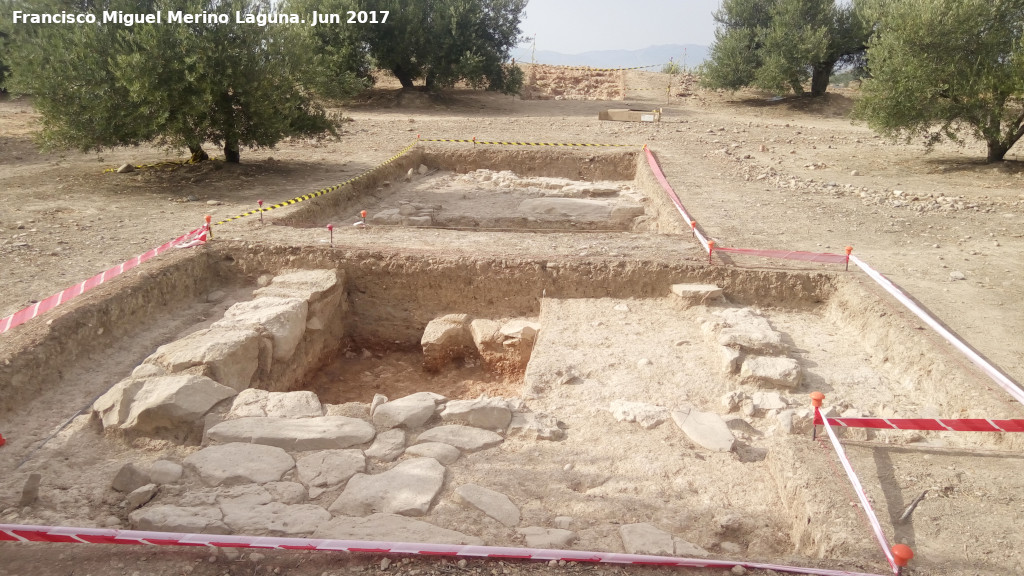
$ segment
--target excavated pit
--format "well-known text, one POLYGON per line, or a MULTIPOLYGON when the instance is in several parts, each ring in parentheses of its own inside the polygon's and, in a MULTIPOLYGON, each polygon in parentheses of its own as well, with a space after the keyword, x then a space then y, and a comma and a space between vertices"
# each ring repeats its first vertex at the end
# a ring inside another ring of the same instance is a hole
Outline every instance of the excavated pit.
MULTIPOLYGON (((977 385, 979 378, 867 285, 844 274, 710 268, 651 261, 604 262, 419 257, 381 252, 349 253, 327 248, 250 247, 222 241, 200 252, 172 255, 144 272, 129 274, 55 311, 49 323, 30 323, 16 333, 0 364, 7 431, 34 417, 50 418, 55 425, 143 364, 155 348, 220 322, 232 304, 250 300, 258 286, 288 270, 335 270, 341 284, 339 296, 317 310, 330 325, 307 331, 290 360, 255 373, 251 386, 273 391, 315 390, 327 414, 371 421, 369 404, 376 393, 393 400, 420 391, 438 392, 452 400, 488 395, 519 399, 526 413, 551 416, 563 437, 540 440, 532 430, 510 432, 498 447, 464 455, 447 469, 444 486, 422 519, 498 546, 523 544, 517 531, 455 501, 452 490, 472 482, 508 495, 523 515, 518 526, 552 526, 556 517, 571 516, 576 548, 622 551, 621 524, 649 523, 714 556, 759 560, 798 557, 796 562, 876 557, 875 545, 849 501, 849 489, 830 467, 830 454, 808 439, 805 398, 809 390, 824 390, 832 407, 900 418, 931 413, 952 417, 1021 417, 1013 407, 977 385), (470 352, 428 372, 419 345, 427 324, 448 313, 501 322, 522 318, 540 323, 540 333, 522 370, 494 370, 470 352), (718 339, 727 326, 714 324, 730 311, 749 310, 779 333, 787 356, 800 364, 803 379, 793 388, 766 388, 724 371, 718 339), (721 415, 736 441, 731 452, 712 452, 694 443, 665 414, 684 406, 721 415), (712 283, 724 288, 725 300, 688 304, 670 293, 671 284, 712 283), (666 408, 658 425, 640 413, 615 419, 615 405, 619 400, 666 408), (723 395, 743 392, 734 406, 723 404, 723 395), (779 413, 789 410, 792 421, 784 427, 779 413)), ((47 478, 60 477, 70 465, 84 481, 107 487, 121 463, 183 458, 200 449, 201 433, 228 417, 229 398, 186 433, 104 434, 88 411, 36 452, 44 437, 24 439, 10 433, 3 464, 27 457, 27 463, 4 483, 4 501, 25 472, 42 469, 47 478)), ((1013 441, 989 435, 927 434, 911 438, 925 449, 1013 448, 1013 441)), ((122 508, 87 498, 64 497, 61 524, 88 524, 104 506, 126 526, 134 525, 122 508)), ((182 505, 189 491, 212 491, 187 470, 179 485, 164 488, 147 507, 182 505)), ((329 508, 343 490, 334 486, 303 503, 329 508)), ((436 417, 405 435, 408 444, 426 430, 446 423, 436 417)), ((906 444, 903 433, 875 433, 872 440, 906 444)), ((377 474, 393 467, 391 462, 370 460, 365 471, 377 474)), ((890 494, 884 476, 868 492, 890 494)))

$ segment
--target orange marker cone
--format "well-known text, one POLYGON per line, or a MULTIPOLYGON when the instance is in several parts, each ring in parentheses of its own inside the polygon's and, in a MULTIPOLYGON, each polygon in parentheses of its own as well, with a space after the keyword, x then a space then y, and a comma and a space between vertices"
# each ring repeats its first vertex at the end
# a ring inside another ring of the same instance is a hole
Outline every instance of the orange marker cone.
POLYGON ((905 567, 914 556, 912 549, 908 546, 903 544, 897 544, 892 546, 891 550, 895 563, 897 566, 897 576, 899 576, 902 572, 903 567, 905 567))
POLYGON ((814 413, 812 424, 812 439, 816 439, 817 428, 817 424, 820 417, 819 410, 825 397, 825 395, 819 391, 815 391, 809 394, 811 399, 814 413))

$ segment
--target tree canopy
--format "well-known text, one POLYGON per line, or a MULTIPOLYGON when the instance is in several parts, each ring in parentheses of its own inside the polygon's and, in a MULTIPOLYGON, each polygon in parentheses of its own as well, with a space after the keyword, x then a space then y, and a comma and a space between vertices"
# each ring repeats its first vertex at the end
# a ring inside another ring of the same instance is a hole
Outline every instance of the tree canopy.
POLYGON ((877 24, 868 49, 869 78, 863 83, 863 94, 855 109, 855 115, 867 121, 870 127, 885 135, 908 140, 916 136, 924 136, 926 144, 931 145, 946 139, 963 144, 965 133, 986 142, 988 161, 1000 161, 1024 133, 1024 0, 922 0, 876 1, 865 12, 877 24))
POLYGON ((702 81, 706 87, 734 90, 749 86, 777 93, 792 91, 797 94, 805 94, 804 86, 810 79, 810 95, 819 96, 826 92, 831 75, 837 63, 851 60, 864 51, 868 30, 851 4, 836 5, 835 0, 723 0, 721 7, 714 15, 717 26, 708 59, 702 67, 702 81))
MULTIPOLYGON (((26 26, 16 45, 16 86, 35 96, 34 102, 43 117, 43 143, 51 147, 72 147, 84 150, 154 141, 170 145, 188 146, 195 158, 206 158, 201 145, 210 141, 223 148, 226 161, 239 162, 240 147, 271 147, 286 136, 319 134, 333 129, 323 110, 314 105, 296 76, 304 64, 295 49, 290 27, 235 24, 235 11, 245 14, 270 13, 271 5, 265 0, 102 0, 92 9, 144 13, 174 11, 229 14, 228 23, 195 23, 116 25, 26 26)), ((36 3, 35 12, 58 11, 63 7, 48 0, 29 0, 36 3)))
POLYGON ((370 65, 392 72, 405 88, 412 88, 420 78, 428 90, 452 87, 459 80, 475 87, 515 94, 521 87, 523 78, 520 69, 508 64, 511 50, 519 41, 521 16, 528 0, 286 0, 285 11, 306 12, 315 7, 324 12, 345 13, 349 10, 388 12, 387 22, 352 25, 319 25, 305 32, 320 57, 320 70, 332 70, 343 86, 353 77, 365 77, 370 65))

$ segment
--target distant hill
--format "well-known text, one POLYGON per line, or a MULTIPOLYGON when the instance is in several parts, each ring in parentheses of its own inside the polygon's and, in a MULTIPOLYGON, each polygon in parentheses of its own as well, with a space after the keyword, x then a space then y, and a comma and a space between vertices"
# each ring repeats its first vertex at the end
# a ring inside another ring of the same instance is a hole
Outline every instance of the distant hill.
MULTIPOLYGON (((611 68, 666 64, 671 59, 684 64, 689 68, 694 68, 706 59, 708 47, 690 44, 672 44, 647 47, 639 50, 613 50, 593 51, 576 54, 566 54, 558 52, 540 50, 536 51, 536 61, 541 64, 566 65, 611 68), (685 50, 685 64, 683 60, 685 50)), ((523 45, 514 50, 513 55, 518 61, 526 63, 531 60, 531 45, 523 45)))

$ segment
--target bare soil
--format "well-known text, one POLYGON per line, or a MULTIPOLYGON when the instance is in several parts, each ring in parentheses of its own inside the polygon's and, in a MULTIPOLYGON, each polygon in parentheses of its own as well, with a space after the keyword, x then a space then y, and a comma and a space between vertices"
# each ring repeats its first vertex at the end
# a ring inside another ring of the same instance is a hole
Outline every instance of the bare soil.
MULTIPOLYGON (((0 100, 0 255, 4 262, 0 316, 6 315, 196 227, 207 212, 219 219, 335 184, 382 162, 417 137, 521 141, 649 144, 689 211, 720 246, 840 252, 845 245, 909 292, 1018 382, 1024 378, 1024 284, 1024 166, 1019 151, 997 166, 982 163, 983 147, 940 146, 927 155, 921 145, 887 143, 846 118, 857 91, 841 89, 818 101, 793 98, 774 101, 755 93, 726 94, 699 90, 691 77, 680 77, 666 102, 667 75, 644 72, 562 72, 529 100, 458 90, 442 99, 383 90, 341 111, 349 118, 339 139, 294 139, 271 150, 243 151, 243 165, 215 163, 114 174, 104 168, 185 158, 183 152, 144 147, 95 153, 39 153, 33 142, 39 121, 28 100, 0 100), (599 109, 664 108, 661 124, 598 122, 599 109), (585 98, 621 97, 623 89, 628 101, 593 101, 585 98), (558 86, 583 86, 578 95, 558 86), (590 85, 565 79, 593 79, 590 85)), ((929 440, 911 446, 849 445, 850 455, 889 534, 915 547, 921 559, 915 574, 1020 573, 1021 565, 1019 452, 929 440), (907 502, 929 489, 910 526, 896 523, 907 502)), ((614 422, 623 440, 587 454, 556 454, 564 445, 542 445, 529 463, 574 464, 575 476, 559 479, 567 502, 610 520, 632 508, 637 521, 652 521, 713 549, 718 541, 693 526, 714 523, 730 494, 702 480, 717 475, 760 502, 736 507, 762 522, 745 527, 750 559, 785 561, 791 535, 779 533, 791 524, 771 486, 784 472, 748 469, 742 461, 689 458, 694 474, 609 460, 635 442, 649 443, 671 456, 670 422, 651 432, 614 422), (672 493, 705 503, 690 519, 665 516, 672 493), (675 477, 662 485, 628 482, 630 473, 675 477), (623 478, 593 484, 614 468, 623 478)), ((511 233, 397 229, 361 230, 335 229, 335 244, 355 250, 386 247, 409 255, 636 262, 651 257, 696 262, 702 258, 688 237, 656 234, 511 233)), ((118 550, 115 557, 102 546, 4 545, 0 574, 331 574, 377 571, 378 558, 269 553, 260 558, 190 550, 118 550)), ((75 413, 112 374, 124 374, 157 343, 213 320, 217 306, 196 302, 108 356, 78 367, 74 382, 0 421, 8 446, 0 449, 0 468, 8 475, 26 452, 75 413)), ((813 364, 811 381, 869 383, 867 387, 835 393, 853 395, 859 408, 893 403, 896 411, 928 410, 932 399, 894 386, 883 358, 866 358, 873 373, 854 375, 863 336, 804 311, 784 311, 771 317, 813 364), (839 354, 849 342, 858 352, 839 354)), ((166 445, 70 446, 44 461, 51 501, 45 511, 6 510, 0 521, 80 519, 99 526, 118 503, 109 493, 109 474, 131 453, 166 454, 166 445), (99 471, 85 487, 76 478, 86 468, 99 471)), ((381 375, 372 372, 390 365, 389 377, 417 390, 416 354, 396 351, 323 370, 315 379, 355 381, 360 393, 323 401, 369 401, 381 375)), ((215 228, 217 235, 258 246, 279 243, 324 246, 327 233, 274 226, 271 212, 264 225, 254 216, 215 228)), ((550 571, 545 565, 472 563, 463 568, 444 562, 418 560, 389 569, 403 575, 461 572, 496 575, 550 571)), ((463 366, 423 385, 457 394, 497 393, 514 384, 463 366)), ((556 397, 544 401, 583 431, 608 399, 556 397)), ((850 523, 847 543, 831 543, 844 568, 882 571, 876 560, 854 563, 850 555, 871 549, 867 527, 850 523)), ((786 269, 789 263, 737 256, 714 264, 745 269, 786 269)), ((821 506, 852 506, 854 497, 838 474, 827 481, 838 487, 821 506)), ((640 342, 609 347, 608 357, 637 354, 647 348, 640 342)), ((660 321, 659 303, 640 302, 638 320, 660 321)), ((614 533, 584 533, 584 544, 612 547, 614 533)), ((620 568, 566 566, 559 571, 618 574, 620 568)), ((460 511, 441 507, 439 523, 457 528, 460 511)), ((801 556, 794 563, 835 567, 834 562, 801 556)), ((697 386, 696 401, 708 404, 718 395, 697 386)), ((520 472, 506 476, 510 495, 516 488, 520 472)), ((4 491, 2 508, 18 495, 4 491)), ((593 447, 605 441, 595 433, 593 447)))

